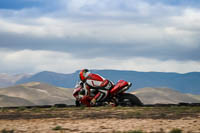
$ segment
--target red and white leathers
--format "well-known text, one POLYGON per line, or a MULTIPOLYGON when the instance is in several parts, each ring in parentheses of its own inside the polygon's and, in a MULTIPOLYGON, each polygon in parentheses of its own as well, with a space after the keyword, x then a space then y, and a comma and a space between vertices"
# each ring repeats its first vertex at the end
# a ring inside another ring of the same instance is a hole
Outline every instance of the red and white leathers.
POLYGON ((92 89, 96 90, 98 93, 94 96, 93 100, 97 101, 101 101, 105 99, 108 95, 109 91, 113 86, 113 83, 110 81, 97 74, 92 73, 88 72, 86 75, 86 80, 85 78, 84 86, 87 90, 89 92, 87 92, 90 97, 92 95, 91 92, 92 89))

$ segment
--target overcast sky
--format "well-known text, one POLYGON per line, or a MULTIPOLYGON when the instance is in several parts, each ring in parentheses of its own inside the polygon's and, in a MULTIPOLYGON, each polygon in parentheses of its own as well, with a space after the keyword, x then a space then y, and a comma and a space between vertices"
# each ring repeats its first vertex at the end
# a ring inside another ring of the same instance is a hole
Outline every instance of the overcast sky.
POLYGON ((187 72, 200 71, 200 0, 58 0, 54 1, 50 0, 0 0, 0 73, 34 73, 46 70, 51 71, 65 73, 71 73, 81 68, 96 69, 110 69, 125 70, 148 71, 171 72, 185 73, 187 72))

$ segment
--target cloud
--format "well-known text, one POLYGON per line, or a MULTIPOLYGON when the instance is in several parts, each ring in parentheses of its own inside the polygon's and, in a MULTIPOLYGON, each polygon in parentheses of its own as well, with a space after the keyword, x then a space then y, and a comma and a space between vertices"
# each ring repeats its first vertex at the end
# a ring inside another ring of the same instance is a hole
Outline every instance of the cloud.
MULTIPOLYGON (((35 4, 18 9, 0 9, 0 48, 6 49, 14 52, 8 53, 11 54, 17 52, 20 56, 19 51, 25 54, 27 52, 32 54, 38 52, 43 54, 47 52, 48 56, 38 62, 36 58, 32 58, 33 64, 26 68, 33 71, 45 69, 46 65, 36 65, 42 62, 51 63, 48 58, 49 54, 54 56, 60 58, 62 53, 74 66, 68 67, 69 70, 74 70, 76 62, 83 61, 86 67, 103 68, 119 68, 114 65, 120 66, 116 63, 119 59, 120 64, 125 64, 129 61, 129 65, 135 66, 134 68, 128 67, 127 69, 134 69, 143 68, 140 70, 148 71, 147 69, 156 71, 155 66, 161 70, 166 71, 164 65, 168 63, 175 68, 168 67, 167 71, 179 71, 186 72, 190 68, 192 72, 200 60, 200 38, 199 40, 200 32, 200 9, 192 3, 178 2, 173 3, 169 2, 160 2, 153 0, 120 0, 116 1, 110 0, 104 0, 100 1, 96 0, 58 0, 56 3, 45 0, 41 3, 41 0, 32 0, 32 2, 39 2, 40 5, 35 4), (105 58, 109 58, 112 62, 110 66, 96 63, 95 60, 108 62, 105 58), (182 63, 189 67, 180 69, 182 63), (152 65, 139 64, 145 61, 152 65), (86 63, 95 64, 87 67, 86 63), (159 64, 165 64, 160 67, 159 64), (191 67, 188 63, 192 63, 191 67)), ((57 66, 48 65, 46 69, 59 70, 65 70, 63 69, 53 68, 57 66)), ((13 62, 19 58, 13 58, 13 62)), ((21 67, 17 68, 23 71, 21 67)), ((5 59, 11 60, 9 57, 5 59)), ((18 64, 23 64, 23 61, 18 64)), ((1 62, 7 62, 5 60, 1 62)), ((28 0, 23 1, 28 2, 28 0)))
POLYGON ((37 51, 30 50, 10 51, 11 50, 2 49, 0 54, 2 58, 1 57, 0 63, 2 67, 1 72, 13 72, 17 73, 26 72, 38 72, 44 70, 50 70, 66 72, 70 72, 71 65, 74 65, 73 58, 69 55, 71 54, 57 52, 49 51, 35 50, 37 51))
MULTIPOLYGON (((26 24, 14 23, 12 21, 1 19, 0 23, 3 27, 0 27, 0 34, 1 42, 0 46, 4 48, 17 49, 37 49, 62 51, 69 52, 75 56, 79 56, 86 58, 94 58, 103 56, 119 58, 120 57, 124 58, 137 57, 147 57, 154 58, 162 60, 174 59, 175 60, 199 60, 200 55, 198 51, 200 49, 199 42, 198 32, 193 32, 186 29, 179 28, 174 24, 170 24, 166 26, 156 26, 153 24, 140 24, 114 20, 91 21, 78 21, 67 19, 57 19, 45 17, 41 17, 32 20, 31 23, 26 24)), ((176 19, 175 23, 180 20, 180 16, 178 17, 174 17, 171 19, 176 19)))
POLYGON ((71 73, 79 69, 85 68, 94 69, 111 69, 128 70, 147 71, 178 72, 182 73, 194 71, 200 69, 200 62, 190 61, 186 61, 186 62, 171 60, 165 61, 161 61, 154 59, 141 58, 135 57, 137 58, 131 58, 127 60, 121 59, 111 59, 104 57, 99 57, 90 59, 86 59, 78 58, 75 57, 69 53, 51 51, 39 50, 26 50, 12 51, 5 49, 1 49, 0 52, 0 56, 2 57, 0 60, 1 69, 0 73, 3 72, 22 73, 22 72, 26 73, 30 73, 43 71, 46 70, 65 73, 71 73))
MULTIPOLYGON (((185 38, 185 43, 192 43, 196 40, 195 36, 199 34, 185 29, 178 29, 182 24, 183 26, 191 24, 187 20, 184 25, 181 21, 182 19, 187 18, 187 14, 193 14, 197 11, 192 10, 188 13, 186 9, 183 9, 179 7, 174 7, 166 5, 163 5, 159 3, 154 5, 150 4, 145 1, 130 0, 114 2, 110 0, 104 0, 100 1, 94 0, 82 0, 84 1, 70 0, 69 1, 59 0, 61 9, 57 11, 48 13, 37 12, 38 9, 25 9, 18 11, 13 11, 13 13, 9 18, 4 17, 0 18, 1 25, 3 25, 0 30, 1 31, 11 32, 27 34, 46 37, 48 36, 61 37, 72 37, 76 39, 83 39, 81 38, 90 39, 94 39, 98 41, 110 42, 115 43, 137 43, 144 44, 148 42, 161 45, 165 44, 164 41, 169 41, 181 44, 184 42, 176 38, 182 37, 185 38), (41 14, 42 14, 35 18, 31 18, 29 14, 41 14), (59 17, 56 15, 63 14, 59 17), (67 15, 62 15, 65 13, 67 15), (163 42, 160 44, 161 40, 163 42)), ((200 17, 197 13, 191 21, 194 23, 195 18, 200 17)), ((199 25, 195 25, 194 28, 199 25)))

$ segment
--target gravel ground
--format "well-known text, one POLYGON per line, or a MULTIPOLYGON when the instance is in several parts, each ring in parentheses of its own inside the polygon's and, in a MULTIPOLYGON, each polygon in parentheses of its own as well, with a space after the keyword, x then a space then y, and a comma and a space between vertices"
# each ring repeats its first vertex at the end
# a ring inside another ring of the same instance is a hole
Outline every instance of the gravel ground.
POLYGON ((134 108, 91 108, 57 109, 34 109, 6 110, 0 111, 0 131, 14 131, 14 133, 26 133, 24 132, 33 133, 95 133, 99 133, 97 132, 106 133, 126 132, 131 131, 141 130, 144 132, 150 133, 152 132, 167 133, 176 128, 180 129, 184 132, 181 133, 200 133, 200 108, 192 108, 188 107, 178 108, 146 108, 136 107, 134 108))

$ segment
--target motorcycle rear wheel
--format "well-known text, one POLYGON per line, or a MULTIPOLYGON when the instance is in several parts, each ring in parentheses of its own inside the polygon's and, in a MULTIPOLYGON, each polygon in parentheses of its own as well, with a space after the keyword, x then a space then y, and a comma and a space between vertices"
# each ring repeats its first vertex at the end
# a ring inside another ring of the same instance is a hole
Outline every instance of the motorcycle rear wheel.
POLYGON ((118 101, 119 99, 118 104, 120 106, 142 106, 143 104, 138 97, 133 94, 127 93, 124 93, 120 94, 119 98, 118 101))

